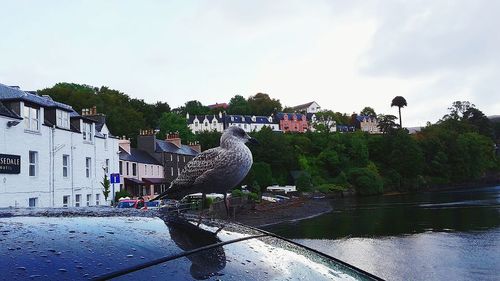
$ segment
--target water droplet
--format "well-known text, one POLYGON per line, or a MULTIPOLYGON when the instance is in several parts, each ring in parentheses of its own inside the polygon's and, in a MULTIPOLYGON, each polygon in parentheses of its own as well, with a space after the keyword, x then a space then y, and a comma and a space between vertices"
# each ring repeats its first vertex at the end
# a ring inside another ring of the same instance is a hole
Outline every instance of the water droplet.
POLYGON ((31 275, 28 277, 32 279, 42 277, 42 275, 31 275))
POLYGON ((26 270, 26 267, 18 267, 15 269, 22 270, 26 270))
POLYGON ((131 258, 135 256, 132 254, 127 255, 128 258, 131 258))

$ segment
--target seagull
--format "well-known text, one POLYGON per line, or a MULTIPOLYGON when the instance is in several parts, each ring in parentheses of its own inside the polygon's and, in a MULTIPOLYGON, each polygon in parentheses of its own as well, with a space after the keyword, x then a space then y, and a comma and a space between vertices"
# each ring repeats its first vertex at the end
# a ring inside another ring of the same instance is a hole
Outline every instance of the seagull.
POLYGON ((249 171, 253 162, 252 153, 245 143, 258 143, 255 139, 251 137, 240 127, 232 126, 224 131, 220 139, 220 146, 202 152, 192 159, 185 167, 179 176, 173 181, 168 189, 152 200, 158 200, 166 197, 179 200, 189 194, 198 193, 202 193, 204 199, 206 193, 218 193, 224 195, 224 202, 227 214, 229 214, 228 208, 226 200, 227 192, 232 189, 243 180, 249 171))

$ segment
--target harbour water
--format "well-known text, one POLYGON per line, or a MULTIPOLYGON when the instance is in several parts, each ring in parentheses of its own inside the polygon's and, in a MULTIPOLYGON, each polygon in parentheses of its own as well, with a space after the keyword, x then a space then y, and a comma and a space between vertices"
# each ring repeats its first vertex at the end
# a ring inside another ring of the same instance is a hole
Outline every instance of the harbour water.
POLYGON ((352 198, 332 201, 334 212, 307 220, 270 226, 268 230, 328 254, 388 280, 500 280, 500 186, 486 188, 360 198, 352 198))

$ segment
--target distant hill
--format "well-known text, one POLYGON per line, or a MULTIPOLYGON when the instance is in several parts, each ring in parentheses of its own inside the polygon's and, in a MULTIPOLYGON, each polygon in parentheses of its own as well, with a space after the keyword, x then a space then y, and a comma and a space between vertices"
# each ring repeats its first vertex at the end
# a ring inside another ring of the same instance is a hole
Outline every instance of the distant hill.
POLYGON ((500 115, 491 115, 493 116, 488 116, 488 118, 489 118, 491 122, 498 123, 500 123, 500 115))

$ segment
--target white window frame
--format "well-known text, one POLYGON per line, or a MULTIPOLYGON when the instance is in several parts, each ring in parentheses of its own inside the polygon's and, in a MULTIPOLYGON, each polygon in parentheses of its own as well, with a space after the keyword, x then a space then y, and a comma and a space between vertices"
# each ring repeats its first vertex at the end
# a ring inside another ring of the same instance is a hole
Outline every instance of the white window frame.
POLYGON ((95 194, 95 202, 96 206, 100 205, 100 194, 95 194))
POLYGON ((136 176, 137 174, 137 165, 136 163, 132 163, 132 176, 136 176))
POLYGON ((86 197, 86 206, 90 206, 90 202, 92 198, 91 199, 92 195, 93 194, 87 194, 86 197))
POLYGON ((85 160, 86 178, 90 178, 92 175, 91 170, 92 164, 91 166, 92 162, 91 164, 92 158, 90 157, 86 157, 85 160))
POLYGON ((63 196, 62 205, 64 207, 69 207, 70 199, 71 196, 69 195, 65 195, 63 196), (66 198, 66 203, 65 201, 66 198))
POLYGON ((38 176, 38 152, 36 151, 29 151, 29 173, 28 173, 30 177, 34 177, 38 176), (32 171, 32 166, 33 168, 33 174, 32 171), (33 158, 32 156, 33 154, 33 158))
POLYGON ((23 115, 24 119, 25 129, 29 131, 38 132, 40 131, 40 109, 35 108, 27 105, 24 105, 23 115))
POLYGON ((57 109, 56 112, 56 125, 59 127, 69 129, 69 112, 64 111, 59 109, 57 109))
POLYGON ((34 207, 38 207, 38 197, 30 197, 28 200, 28 206, 32 208, 34 207))
POLYGON ((62 169, 62 174, 64 178, 68 178, 69 176, 69 166, 70 156, 66 154, 63 154, 62 159, 62 165, 63 171, 62 169))
POLYGON ((88 142, 92 142, 93 140, 93 128, 92 123, 89 123, 83 122, 82 128, 83 140, 88 142))
POLYGON ((80 207, 81 205, 81 194, 75 194, 75 207, 80 207))
POLYGON ((105 165, 104 169, 106 174, 110 173, 109 172, 109 167, 110 161, 109 159, 105 159, 105 165))

